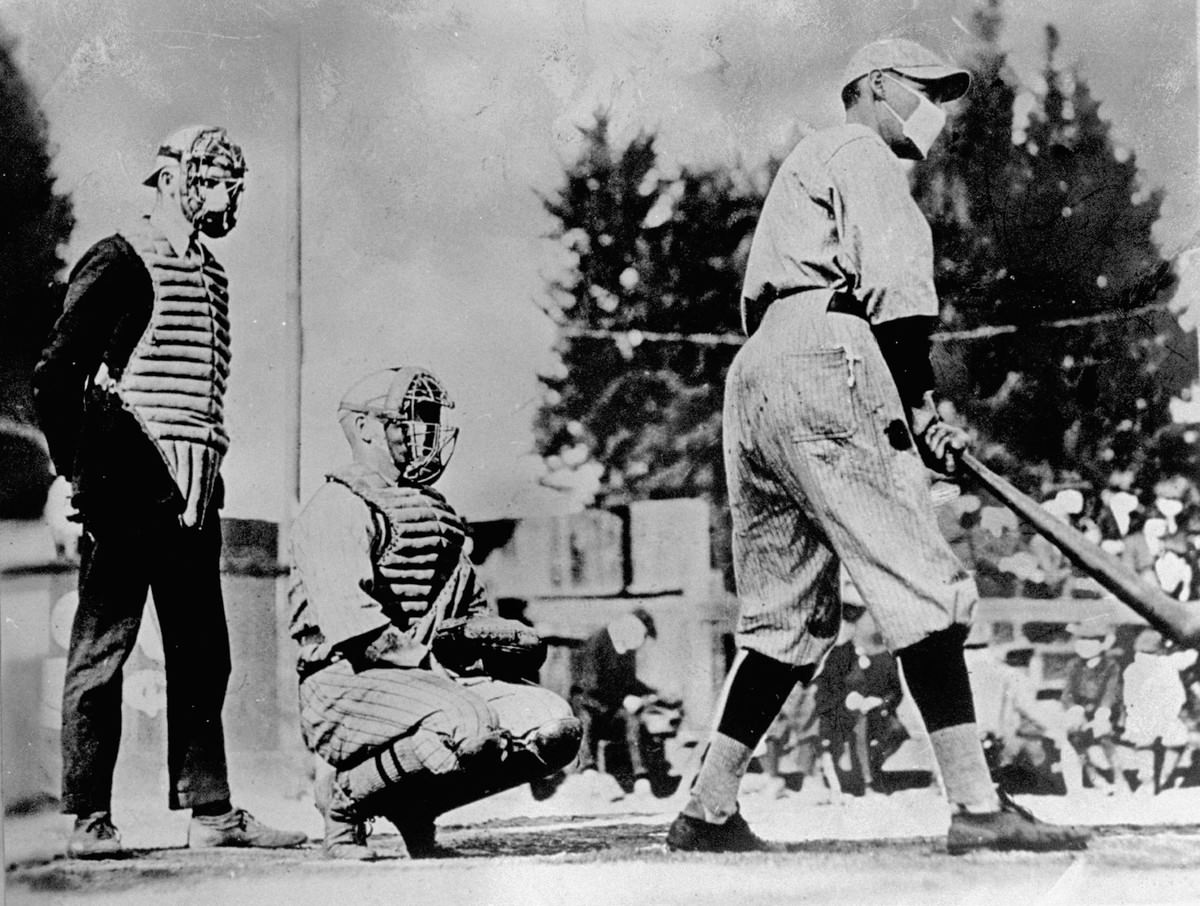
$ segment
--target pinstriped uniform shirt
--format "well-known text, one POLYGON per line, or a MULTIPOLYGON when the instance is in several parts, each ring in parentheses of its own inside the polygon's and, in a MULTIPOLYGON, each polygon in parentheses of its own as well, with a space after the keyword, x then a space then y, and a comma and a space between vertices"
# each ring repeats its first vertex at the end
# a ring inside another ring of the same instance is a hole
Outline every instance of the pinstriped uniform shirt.
POLYGON ((901 318, 938 315, 938 303, 933 281, 933 251, 930 227, 911 195, 904 167, 881 138, 865 125, 849 123, 814 133, 800 141, 781 166, 764 203, 751 247, 742 294, 743 325, 750 334, 754 325, 747 325, 747 300, 759 299, 768 283, 781 293, 810 289, 852 293, 864 304, 869 321, 874 325, 901 318))

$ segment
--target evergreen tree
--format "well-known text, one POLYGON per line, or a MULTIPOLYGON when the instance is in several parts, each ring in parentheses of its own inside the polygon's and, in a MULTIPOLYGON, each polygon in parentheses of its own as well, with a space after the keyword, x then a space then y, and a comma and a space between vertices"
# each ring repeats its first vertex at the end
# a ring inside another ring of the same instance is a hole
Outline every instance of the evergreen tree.
POLYGON ((914 170, 914 193, 931 221, 938 253, 937 281, 947 329, 1016 325, 1018 331, 947 343, 938 350, 943 387, 969 422, 1018 462, 1037 469, 1071 470, 1100 483, 1114 470, 1136 467, 1146 438, 1169 421, 1168 401, 1195 376, 1193 343, 1167 311, 1151 307, 1164 301, 1174 280, 1150 233, 1162 203, 1162 191, 1142 189, 1134 154, 1116 148, 1089 87, 1077 69, 1063 69, 1057 60, 1058 31, 1047 25, 1042 87, 1028 123, 1012 122, 1018 85, 997 45, 1001 19, 999 0, 990 0, 974 17, 978 46, 971 65, 976 81, 938 150, 914 170), (1047 323, 1073 319, 1086 322, 1054 328, 1047 323))
POLYGON ((14 516, 39 514, 49 479, 48 460, 35 439, 30 377, 42 347, 61 306, 63 287, 54 281, 63 264, 58 248, 69 238, 74 222, 69 197, 54 192, 46 121, 13 59, 13 40, 0 33, 0 131, 5 136, 0 148, 0 427, 0 512, 14 516))
MULTIPOLYGON (((983 452, 1006 459, 1005 472, 1024 466, 1032 476, 1073 470, 1099 483, 1119 468, 1167 468, 1163 453, 1147 453, 1145 439, 1168 422, 1167 401, 1194 378, 1194 343, 1162 305, 1174 279, 1151 236, 1163 193, 1141 187, 1135 155, 1117 148, 1082 75, 1059 66, 1057 31, 1047 28, 1043 80, 1029 122, 1013 123, 1020 86, 997 43, 1002 22, 999 0, 987 0, 974 17, 973 87, 929 159, 913 169, 913 193, 930 221, 936 246, 936 278, 946 330, 980 330, 981 338, 949 340, 934 347, 940 387, 984 438, 983 452)), ((583 131, 584 151, 566 170, 562 189, 543 200, 557 237, 575 258, 566 275, 552 284, 548 312, 559 326, 559 368, 541 377, 547 394, 536 421, 537 447, 552 469, 592 462, 602 466, 600 504, 667 496, 703 496, 725 507, 720 435, 723 381, 736 346, 712 338, 738 334, 738 295, 748 247, 767 182, 736 169, 663 171, 651 135, 641 134, 621 150, 611 146, 606 117, 583 131), (652 332, 678 340, 647 339, 652 332)))
POLYGON ((572 252, 578 262, 567 276, 552 285, 552 315, 562 328, 556 350, 563 367, 540 377, 548 392, 536 422, 537 447, 554 467, 590 459, 602 465, 601 500, 609 504, 656 497, 701 496, 720 503, 725 496, 720 440, 720 417, 724 375, 737 347, 726 343, 647 339, 645 334, 736 334, 739 330, 738 300, 745 250, 761 201, 761 193, 729 172, 684 169, 671 177, 661 171, 652 136, 641 134, 621 150, 611 147, 606 116, 598 114, 594 125, 583 130, 585 151, 567 171, 564 188, 543 203, 558 224, 553 234, 572 252))

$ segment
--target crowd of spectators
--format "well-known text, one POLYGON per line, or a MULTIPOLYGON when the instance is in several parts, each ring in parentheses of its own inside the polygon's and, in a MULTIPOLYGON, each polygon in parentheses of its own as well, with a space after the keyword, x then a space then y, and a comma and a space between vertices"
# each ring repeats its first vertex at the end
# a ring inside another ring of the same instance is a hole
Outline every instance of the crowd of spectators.
MULTIPOLYGON (((1200 603, 1200 490, 1192 480, 1176 475, 1159 481, 1147 492, 1139 493, 1130 487, 1127 477, 1117 473, 1108 486, 1096 493, 1081 481, 1058 482, 1043 491, 1042 506, 1083 533, 1091 541, 1121 559, 1133 571, 1180 601, 1200 603)), ((1019 523, 1017 517, 1005 506, 977 494, 961 494, 938 508, 942 529, 963 561, 973 565, 981 594, 987 597, 1058 598, 1084 594, 1095 585, 1075 571, 1064 555, 1047 540, 1019 523)))
MULTIPOLYGON (((1057 627, 1036 644, 1023 637, 994 639, 987 624, 977 627, 967 645, 980 729, 996 780, 1013 792, 1071 793, 1089 790, 1108 795, 1155 795, 1174 786, 1200 784, 1200 668, 1195 650, 1179 650, 1157 632, 1134 621, 1121 625, 1091 620, 1057 627), (1044 656, 1053 669, 1030 670, 1036 654, 1044 656)), ((903 707, 903 685, 894 661, 883 648, 868 614, 850 603, 842 637, 812 687, 794 692, 759 751, 758 767, 774 779, 781 796, 810 782, 826 789, 831 797, 888 791, 897 785, 885 762, 909 735, 896 713, 903 707)), ((1098 494, 1080 481, 1046 482, 1041 504, 1172 597, 1200 606, 1200 488, 1184 476, 1170 476, 1140 494, 1119 474, 1098 494)), ((962 560, 973 568, 983 597, 1081 600, 1104 594, 1094 580, 1079 573, 1057 548, 1019 522, 1009 509, 982 495, 960 493, 938 506, 943 529, 962 560)))

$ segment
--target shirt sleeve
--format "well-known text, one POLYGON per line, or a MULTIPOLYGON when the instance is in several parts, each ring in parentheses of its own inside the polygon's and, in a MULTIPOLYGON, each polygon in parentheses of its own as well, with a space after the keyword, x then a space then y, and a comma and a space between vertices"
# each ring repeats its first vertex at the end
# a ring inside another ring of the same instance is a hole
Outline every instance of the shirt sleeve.
POLYGON ((917 316, 897 318, 873 325, 873 332, 896 385, 902 400, 910 408, 920 408, 925 392, 935 389, 936 382, 930 357, 933 319, 917 316))
POLYGON ((858 136, 839 146, 829 159, 832 199, 839 236, 841 267, 851 278, 854 295, 864 303, 871 324, 912 316, 937 317, 939 309, 933 278, 933 247, 929 225, 912 197, 904 171, 891 151, 877 136, 858 136))
POLYGON ((390 622, 378 601, 367 592, 374 578, 374 569, 370 554, 374 530, 372 515, 368 505, 352 493, 333 484, 325 484, 293 524, 291 541, 294 566, 303 585, 307 602, 326 642, 334 646, 381 629, 390 622))
POLYGON ((143 326, 153 302, 153 284, 142 262, 123 239, 113 236, 99 242, 84 255, 71 273, 63 310, 54 327, 50 339, 33 374, 34 401, 40 425, 47 439, 51 457, 59 474, 71 479, 83 416, 85 382, 96 373, 124 319, 141 312, 143 326))

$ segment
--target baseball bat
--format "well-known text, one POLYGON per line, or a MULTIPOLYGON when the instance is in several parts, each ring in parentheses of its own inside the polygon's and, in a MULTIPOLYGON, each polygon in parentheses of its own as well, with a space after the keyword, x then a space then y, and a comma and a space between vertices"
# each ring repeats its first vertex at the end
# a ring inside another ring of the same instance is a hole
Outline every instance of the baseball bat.
POLYGON ((1176 642, 1194 648, 1200 648, 1200 604, 1190 604, 1176 600, 1138 576, 1118 559, 1092 543, 1080 532, 1054 516, 1002 477, 978 461, 971 453, 964 451, 959 454, 960 465, 1015 513, 1062 551, 1069 560, 1142 617, 1155 629, 1176 642))

